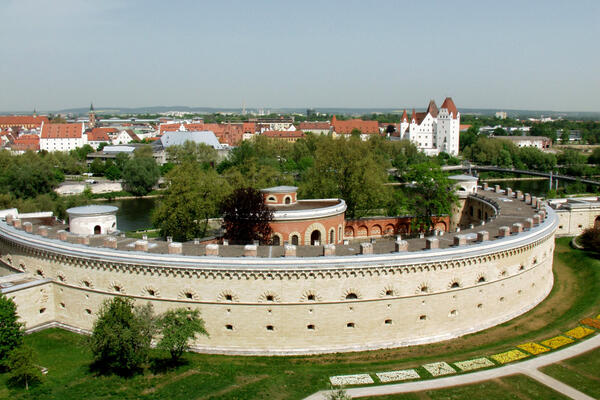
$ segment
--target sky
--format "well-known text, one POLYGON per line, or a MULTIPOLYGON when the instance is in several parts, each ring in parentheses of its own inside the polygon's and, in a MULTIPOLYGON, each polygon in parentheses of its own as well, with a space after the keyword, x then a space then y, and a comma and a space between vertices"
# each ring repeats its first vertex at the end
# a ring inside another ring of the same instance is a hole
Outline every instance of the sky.
POLYGON ((181 105, 196 107, 297 107, 424 108, 431 98, 439 104, 450 95, 459 108, 524 109, 564 111, 600 111, 600 0, 413 1, 337 0, 268 1, 88 0, 0 0, 0 111, 53 110, 75 107, 132 107, 181 105))

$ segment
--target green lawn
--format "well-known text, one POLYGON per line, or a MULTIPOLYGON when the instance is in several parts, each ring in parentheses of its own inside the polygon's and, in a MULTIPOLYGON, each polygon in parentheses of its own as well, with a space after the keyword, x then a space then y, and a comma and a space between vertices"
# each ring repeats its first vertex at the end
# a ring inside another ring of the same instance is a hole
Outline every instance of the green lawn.
POLYGON ((524 375, 516 375, 466 386, 458 386, 449 388, 396 395, 363 398, 366 400, 422 400, 426 399, 437 400, 477 400, 481 399, 506 400, 560 400, 569 398, 524 375))
POLYGON ((596 349, 582 355, 545 367, 540 371, 555 378, 595 398, 600 398, 600 349, 596 349))
MULTIPOLYGON (((579 319, 599 314, 600 310, 600 262, 587 253, 569 248, 569 237, 557 241, 555 256, 555 288, 547 300, 525 315, 486 331, 440 343, 423 346, 367 352, 298 357, 251 357, 207 355, 190 353, 185 356, 187 363, 173 370, 161 370, 150 365, 143 374, 128 379, 115 376, 95 376, 89 369, 91 357, 84 337, 57 329, 48 330, 27 336, 26 340, 38 353, 41 365, 50 369, 43 383, 27 392, 21 389, 7 388, 7 374, 0 374, 0 398, 21 399, 231 399, 300 399, 314 392, 327 388, 329 376, 342 374, 373 373, 395 369, 414 368, 426 363, 444 360, 450 362, 501 352, 524 341, 545 339, 575 326, 579 319)), ((531 385, 520 378, 503 378, 525 394, 531 385)), ((494 389, 492 383, 488 390, 499 390, 496 398, 513 398, 510 391, 494 389)), ((453 396, 460 396, 460 388, 450 389, 453 396)), ((157 352, 153 352, 153 358, 162 356, 157 352)))

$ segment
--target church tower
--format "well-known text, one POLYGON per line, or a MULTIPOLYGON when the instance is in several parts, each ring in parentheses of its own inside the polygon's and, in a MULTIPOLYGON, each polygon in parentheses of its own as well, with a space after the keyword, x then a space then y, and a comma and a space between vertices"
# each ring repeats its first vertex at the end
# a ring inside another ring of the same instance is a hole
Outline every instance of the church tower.
POLYGON ((94 128, 96 125, 96 115, 93 107, 93 103, 90 104, 90 109, 88 114, 89 118, 88 127, 90 128, 94 128))

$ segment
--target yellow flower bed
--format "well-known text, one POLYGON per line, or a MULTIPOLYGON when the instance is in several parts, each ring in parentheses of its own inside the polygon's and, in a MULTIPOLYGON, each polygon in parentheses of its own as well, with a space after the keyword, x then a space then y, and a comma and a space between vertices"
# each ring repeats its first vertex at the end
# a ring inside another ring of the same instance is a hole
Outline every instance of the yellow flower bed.
POLYGON ((534 355, 535 355, 549 351, 550 349, 539 344, 534 342, 529 342, 517 346, 517 347, 530 353, 534 355))
POLYGON ((511 350, 506 352, 497 354, 491 356, 494 360, 501 364, 504 364, 528 357, 529 357, 529 355, 518 350, 511 350))
POLYGON ((553 338, 552 338, 541 342, 542 345, 555 349, 574 342, 574 340, 566 337, 564 336, 558 336, 553 338))
POLYGON ((591 334, 595 332, 593 329, 584 327, 583 326, 579 326, 566 332, 564 333, 567 335, 574 338, 579 339, 580 339, 591 334))

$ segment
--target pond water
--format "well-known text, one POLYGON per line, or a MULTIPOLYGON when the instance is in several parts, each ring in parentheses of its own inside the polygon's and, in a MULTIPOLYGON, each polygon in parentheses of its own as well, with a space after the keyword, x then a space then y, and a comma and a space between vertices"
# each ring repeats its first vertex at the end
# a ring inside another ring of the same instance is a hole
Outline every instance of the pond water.
POLYGON ((137 198, 133 199, 124 199, 112 201, 99 202, 96 204, 109 205, 119 207, 117 214, 117 226, 119 230, 123 232, 128 231, 148 229, 152 229, 151 213, 157 203, 158 198, 137 198))

